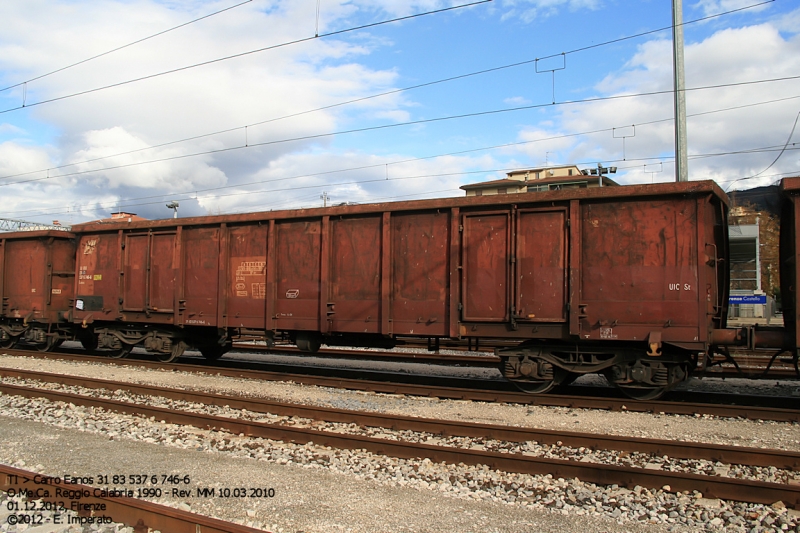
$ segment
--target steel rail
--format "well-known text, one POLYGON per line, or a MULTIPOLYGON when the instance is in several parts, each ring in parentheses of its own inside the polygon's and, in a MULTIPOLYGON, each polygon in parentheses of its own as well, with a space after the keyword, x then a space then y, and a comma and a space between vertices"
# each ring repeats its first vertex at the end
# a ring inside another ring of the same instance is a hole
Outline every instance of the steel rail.
MULTIPOLYGON (((738 405, 722 405, 703 403, 658 400, 644 401, 619 398, 608 398, 553 394, 530 394, 519 392, 496 390, 484 390, 355 379, 255 370, 241 370, 212 365, 195 365, 183 363, 165 363, 133 359, 112 359, 105 357, 70 354, 59 352, 38 352, 18 350, 4 350, 8 354, 47 359, 54 358, 82 362, 89 362, 205 374, 239 378, 274 381, 285 381, 309 385, 380 393, 502 403, 514 403, 539 406, 609 410, 613 411, 652 412, 695 416, 704 414, 723 417, 789 422, 800 422, 800 408, 780 408, 738 405)), ((799 406, 800 402, 793 402, 799 406)))
POLYGON ((432 433, 436 435, 475 437, 514 442, 534 441, 546 444, 558 444, 572 447, 646 453, 685 459, 696 459, 741 465, 771 467, 793 470, 800 470, 800 452, 689 442, 677 442, 668 440, 519 427, 404 416, 392 414, 348 410, 281 402, 253 397, 226 395, 77 376, 69 376, 44 372, 23 370, 0 367, 0 376, 39 380, 44 382, 112 391, 123 390, 136 394, 158 396, 175 400, 242 409, 249 411, 364 426, 432 433))
POLYGON ((84 397, 60 392, 6 385, 0 387, 4 393, 32 398, 39 397, 91 407, 98 407, 111 411, 151 417, 169 423, 185 425, 301 444, 312 442, 319 445, 345 449, 365 450, 377 454, 408 459, 428 458, 435 462, 474 465, 484 465, 497 470, 527 474, 550 475, 557 478, 578 478, 592 483, 630 487, 641 486, 656 489, 669 486, 671 491, 700 491, 706 496, 729 500, 765 504, 781 501, 790 507, 800 508, 800 486, 702 475, 651 470, 646 469, 530 456, 379 439, 365 436, 341 434, 310 429, 219 417, 198 413, 190 413, 111 400, 84 397))
MULTIPOLYGON (((484 350, 481 355, 446 355, 436 352, 399 352, 334 348, 321 348, 318 352, 312 353, 304 352, 292 345, 277 345, 271 346, 249 344, 245 342, 238 342, 233 344, 234 353, 260 352, 275 355, 300 355, 306 357, 312 357, 336 359, 355 359, 382 360, 394 362, 419 362, 441 365, 465 364, 476 367, 497 367, 500 363, 500 358, 484 350)), ((793 366, 782 361, 776 362, 767 374, 763 373, 772 356, 765 354, 747 354, 739 363, 739 370, 728 363, 724 366, 716 365, 694 375, 705 377, 717 377, 767 380, 776 379, 797 379, 798 375, 793 366), (763 365, 753 364, 763 361, 763 365)), ((457 351, 467 351, 461 347, 447 347, 443 349, 457 351)), ((420 348, 425 346, 420 344, 420 348)))
MULTIPOLYGON (((136 533, 145 533, 156 530, 173 533, 263 533, 263 530, 253 528, 146 501, 124 496, 111 497, 95 495, 95 491, 98 487, 70 483, 61 485, 64 489, 75 490, 87 490, 89 495, 82 495, 79 501, 83 504, 105 504, 105 510, 101 512, 116 522, 132 527, 136 533)), ((36 494, 36 489, 53 489, 50 485, 43 486, 34 482, 34 478, 38 473, 0 464, 0 490, 6 492, 12 489, 22 494, 27 494, 29 490, 36 494)), ((31 498, 57 504, 64 501, 65 497, 45 496, 41 493, 31 498)), ((77 511, 80 516, 90 516, 91 511, 77 511)), ((83 509, 92 507, 88 505, 83 509)))
POLYGON ((394 352, 370 350, 364 350, 329 348, 321 348, 318 352, 312 353, 304 352, 293 346, 283 346, 279 345, 273 346, 253 345, 245 343, 234 343, 233 348, 241 352, 253 351, 279 355, 285 354, 309 357, 353 359, 370 359, 387 360, 401 362, 421 362, 444 365, 458 363, 465 363, 476 366, 482 366, 495 367, 500 364, 500 358, 488 353, 470 356, 466 355, 446 355, 430 352, 394 352))

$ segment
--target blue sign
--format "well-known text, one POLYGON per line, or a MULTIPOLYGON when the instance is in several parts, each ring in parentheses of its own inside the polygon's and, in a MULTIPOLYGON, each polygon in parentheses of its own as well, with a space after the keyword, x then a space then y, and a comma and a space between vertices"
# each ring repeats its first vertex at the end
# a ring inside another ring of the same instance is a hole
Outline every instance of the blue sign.
POLYGON ((766 295, 736 295, 738 296, 731 295, 729 298, 729 304, 766 304, 766 295))

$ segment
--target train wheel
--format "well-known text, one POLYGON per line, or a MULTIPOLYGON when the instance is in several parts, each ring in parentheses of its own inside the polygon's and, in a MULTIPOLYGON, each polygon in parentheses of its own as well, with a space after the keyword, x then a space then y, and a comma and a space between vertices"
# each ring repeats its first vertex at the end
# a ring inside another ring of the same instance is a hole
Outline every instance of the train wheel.
POLYGON ((310 353, 317 353, 321 346, 321 339, 319 335, 308 333, 298 333, 295 342, 299 350, 310 353))
POLYGON ((3 341, 0 341, 0 349, 7 350, 9 350, 16 346, 18 341, 20 340, 15 337, 11 337, 10 339, 7 339, 3 341))
POLYGON ((666 393, 669 389, 669 387, 653 387, 649 388, 645 387, 635 387, 619 385, 615 385, 615 387, 628 397, 637 400, 645 401, 658 399, 666 393))
POLYGON ((35 347, 38 351, 43 352, 48 352, 53 350, 59 347, 63 343, 63 339, 61 339, 54 337, 48 337, 44 344, 36 344, 35 347))
POLYGON ((558 367, 553 367, 553 380, 534 380, 510 379, 509 381, 515 385, 520 391, 531 394, 543 394, 549 391, 568 380, 570 373, 565 370, 558 367))
POLYGON ((578 378, 583 374, 576 373, 572 372, 568 372, 566 376, 559 384, 559 386, 565 387, 570 385, 578 378))
POLYGON ((617 366, 608 368, 604 373, 608 382, 630 398, 637 400, 645 401, 658 399, 675 386, 686 379, 688 372, 685 365, 679 363, 663 362, 644 362, 640 360, 626 367, 617 366))
POLYGON ((16 337, 11 337, 5 340, 0 340, 0 349, 13 349, 17 344, 19 339, 16 337))
POLYGON ((98 355, 104 355, 110 358, 119 359, 126 358, 131 352, 134 346, 126 344, 122 344, 122 347, 118 349, 98 352, 98 355))
POLYGON ((166 363, 171 362, 182 356, 188 346, 184 341, 180 341, 173 344, 171 352, 167 353, 160 353, 156 355, 157 359, 162 362, 166 363))

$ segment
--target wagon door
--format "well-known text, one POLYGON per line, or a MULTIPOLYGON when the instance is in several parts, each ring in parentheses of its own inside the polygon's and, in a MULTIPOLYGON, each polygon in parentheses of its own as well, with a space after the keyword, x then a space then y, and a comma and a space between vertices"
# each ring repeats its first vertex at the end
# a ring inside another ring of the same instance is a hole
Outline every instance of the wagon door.
POLYGON ((464 321, 499 322, 508 321, 510 308, 509 302, 510 228, 510 212, 467 213, 462 219, 463 230, 462 235, 462 317, 464 321))
POLYGON ((544 322, 566 322, 567 284, 567 246, 566 209, 550 210, 520 210, 516 222, 515 249, 515 319, 521 321, 544 322))
POLYGON ((171 232, 147 234, 134 234, 126 235, 125 250, 123 310, 128 311, 139 311, 165 313, 173 313, 178 263, 176 259, 176 232, 171 232))
POLYGON ((274 245, 277 259, 276 277, 277 291, 275 310, 277 321, 277 328, 282 330, 319 331, 321 327, 320 314, 322 238, 322 220, 310 220, 308 221, 288 221, 276 223, 276 241, 274 245))
POLYGON ((341 332, 376 333, 380 332, 381 314, 381 262, 382 238, 382 219, 378 217, 360 217, 330 220, 331 255, 330 262, 329 295, 327 305, 327 313, 332 331, 341 332))

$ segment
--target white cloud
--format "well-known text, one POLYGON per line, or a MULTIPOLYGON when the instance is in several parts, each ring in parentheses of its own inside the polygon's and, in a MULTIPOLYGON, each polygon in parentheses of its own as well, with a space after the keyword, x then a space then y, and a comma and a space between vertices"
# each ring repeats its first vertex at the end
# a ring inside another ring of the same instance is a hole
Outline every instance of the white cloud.
POLYGON ((514 18, 518 19, 525 23, 530 23, 540 18, 545 18, 554 16, 564 9, 571 11, 575 11, 585 9, 593 10, 598 9, 601 5, 600 0, 504 0, 503 7, 509 9, 503 13, 503 20, 514 18))
MULTIPOLYGON (((686 89, 719 85, 730 86, 686 92, 690 179, 715 179, 725 186, 738 178, 755 175, 765 169, 775 158, 776 152, 707 156, 783 145, 800 108, 800 98, 749 107, 742 106, 778 99, 800 96, 800 80, 749 85, 747 82, 795 76, 800 72, 800 39, 797 35, 785 36, 779 32, 780 21, 719 31, 700 42, 687 44, 685 48, 686 89), (700 114, 735 107, 740 109, 708 114, 700 114)), ((661 156, 671 159, 674 152, 674 134, 672 120, 648 123, 673 117, 673 101, 671 93, 566 106, 561 108, 560 118, 554 127, 536 131, 536 135, 547 136, 563 132, 587 132, 601 129, 626 128, 577 137, 565 147, 564 141, 551 142, 535 147, 540 152, 551 149, 557 151, 565 162, 611 162, 628 172, 621 180, 626 183, 674 180, 674 168, 671 162, 659 165, 654 158, 661 156), (663 172, 650 174, 661 167, 663 172), (635 137, 630 127, 635 124, 635 137)), ((642 44, 620 71, 610 74, 596 86, 597 96, 613 96, 672 90, 671 45, 668 41, 655 40, 642 44)), ((778 174, 797 173, 800 166, 797 152, 787 151, 778 163, 760 179, 740 181, 737 186, 753 186, 775 181, 778 174)), ((518 151, 529 153, 533 148, 528 146, 518 151)), ((531 132, 523 128, 521 136, 531 132)))
MULTIPOLYGON (((379 70, 358 63, 358 59, 387 43, 363 33, 362 38, 345 41, 331 38, 296 44, 27 109, 26 129, 5 122, 0 130, 0 176, 76 163, 53 173, 75 173, 114 165, 125 168, 29 183, 2 190, 9 211, 29 212, 26 198, 35 194, 54 195, 59 206, 97 204, 94 199, 102 198, 104 205, 129 198, 150 197, 159 192, 167 195, 245 182, 287 154, 331 145, 330 137, 283 143, 273 141, 312 136, 342 129, 354 117, 401 121, 408 118, 404 96, 392 95, 344 107, 295 116, 288 120, 272 120, 393 88, 398 75, 393 69, 379 70), (89 163, 82 161, 233 128, 225 134, 89 163), (49 148, 26 148, 9 137, 24 133, 36 139, 56 131, 49 148), (180 156, 243 147, 246 143, 252 147, 185 158, 180 156), (150 165, 124 166, 156 159, 170 159, 150 165), (245 129, 238 127, 265 120, 271 121, 245 129)), ((0 81, 7 86, 229 5, 225 3, 175 3, 165 6, 153 0, 139 0, 135 6, 121 0, 105 2, 100 10, 87 3, 36 0, 23 4, 10 2, 0 5, 0 17, 8 31, 0 33, 0 81)), ((232 54, 308 37, 315 27, 314 3, 283 1, 266 6, 258 1, 27 85, 28 104, 232 54)), ((326 2, 321 14, 321 30, 342 28, 363 7, 398 13, 406 9, 401 4, 326 2)), ((132 201, 145 216, 168 216, 160 200, 132 201)), ((22 88, 0 93, 0 109, 20 105, 22 88)), ((205 202, 182 203, 182 214, 204 214, 205 202)), ((438 2, 408 3, 412 10, 438 2)))
POLYGON ((754 2, 750 0, 701 0, 692 7, 701 9, 705 16, 709 16, 721 13, 735 10, 747 7, 754 11, 761 11, 767 9, 768 5, 753 6, 754 2))
POLYGON ((527 105, 531 103, 529 99, 519 96, 511 97, 503 99, 503 103, 513 106, 518 106, 527 105))

